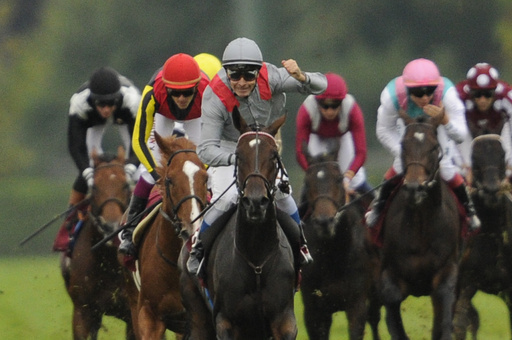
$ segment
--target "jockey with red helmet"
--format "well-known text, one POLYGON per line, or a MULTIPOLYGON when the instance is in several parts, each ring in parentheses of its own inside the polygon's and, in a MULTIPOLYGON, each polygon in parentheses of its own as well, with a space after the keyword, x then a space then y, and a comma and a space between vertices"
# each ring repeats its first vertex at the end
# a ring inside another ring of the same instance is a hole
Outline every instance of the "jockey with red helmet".
MULTIPOLYGON (((457 84, 457 88, 460 98, 464 101, 466 118, 470 133, 463 143, 458 146, 460 152, 459 165, 467 172, 471 167, 471 144, 473 139, 483 134, 497 134, 502 136, 502 144, 505 150, 510 152, 511 148, 512 125, 510 123, 512 116, 512 89, 509 84, 499 79, 499 73, 493 66, 487 63, 477 63, 469 69, 465 79, 457 84)), ((509 156, 508 161, 508 167, 512 169, 512 160, 509 156)), ((467 179, 471 179, 470 174, 467 179)))
POLYGON ((191 141, 196 144, 200 141, 201 118, 201 104, 204 91, 209 82, 208 77, 201 71, 197 62, 192 56, 182 53, 174 55, 167 59, 162 68, 158 70, 144 89, 138 112, 133 134, 133 147, 141 163, 141 175, 135 187, 129 208, 127 220, 131 225, 125 226, 121 236, 122 243, 119 248, 120 253, 135 256, 135 249, 133 245, 131 235, 135 226, 140 220, 140 214, 145 208, 152 188, 159 176, 156 171, 156 167, 160 159, 159 149, 152 135, 153 131, 164 137, 171 135, 176 122, 182 123, 184 132, 191 141))
POLYGON ((401 76, 391 80, 381 93, 377 119, 376 132, 378 139, 394 158, 393 166, 385 173, 385 182, 378 196, 372 204, 372 208, 366 215, 366 222, 369 227, 374 226, 387 200, 397 181, 388 180, 403 172, 401 157, 401 142, 405 127, 404 121, 400 118, 400 114, 405 114, 413 118, 428 115, 440 123, 437 130, 439 143, 443 151, 443 155, 440 164, 440 175, 449 185, 465 208, 469 221, 470 230, 477 230, 480 226, 480 221, 476 215, 472 201, 468 194, 464 180, 457 168, 453 163, 454 143, 461 143, 468 133, 464 112, 464 106, 458 95, 456 88, 449 79, 441 76, 436 64, 430 60, 422 58, 413 60, 406 65, 401 76))
POLYGON ((346 192, 351 193, 358 191, 362 194, 372 189, 366 181, 366 174, 363 165, 366 159, 367 152, 364 120, 362 111, 355 99, 348 91, 345 80, 339 74, 327 73, 326 76, 328 84, 326 91, 319 95, 311 95, 307 97, 299 109, 296 121, 296 157, 299 164, 306 171, 309 165, 302 147, 307 146, 309 154, 314 155, 330 151, 333 145, 339 145, 338 161, 344 177, 344 185, 346 192))
MULTIPOLYGON (((210 166, 209 170, 212 188, 212 201, 217 202, 206 212, 200 231, 202 232, 235 203, 238 195, 234 185, 223 195, 223 191, 233 182, 236 144, 240 134, 233 124, 231 116, 233 109, 237 107, 242 117, 251 124, 267 126, 285 114, 286 92, 297 92, 307 94, 320 94, 326 89, 327 83, 325 76, 319 73, 302 72, 294 59, 283 60, 281 68, 263 61, 262 54, 258 46, 252 39, 238 38, 229 43, 223 52, 222 63, 223 67, 211 81, 204 94, 203 105, 201 141, 198 147, 198 154, 201 160, 210 166)), ((279 208, 293 217, 297 225, 301 224, 296 205, 291 195, 279 191, 276 195, 276 203, 279 208)), ((197 273, 202 256, 202 245, 198 234, 186 266, 190 273, 197 273)), ((311 260, 304 242, 302 252, 305 262, 311 260)))

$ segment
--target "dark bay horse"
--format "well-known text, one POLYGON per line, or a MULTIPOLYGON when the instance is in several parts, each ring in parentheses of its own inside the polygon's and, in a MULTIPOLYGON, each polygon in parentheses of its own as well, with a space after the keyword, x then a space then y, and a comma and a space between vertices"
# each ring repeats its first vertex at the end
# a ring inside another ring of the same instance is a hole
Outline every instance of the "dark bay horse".
MULTIPOLYGON (((474 139, 472 149, 472 158, 473 190, 472 197, 478 216, 482 223, 481 231, 469 239, 460 264, 460 271, 458 283, 458 296, 454 318, 454 332, 457 339, 465 339, 467 330, 471 331, 475 340, 479 324, 478 313, 471 301, 478 290, 500 296, 506 304, 509 311, 509 318, 512 317, 512 246, 509 239, 512 234, 512 205, 509 185, 505 175, 506 167, 505 152, 502 145, 500 136, 491 134, 478 137, 474 139)), ((512 332, 512 318, 509 326, 512 332)))
POLYGON ((110 159, 106 156, 99 156, 93 153, 92 158, 94 162, 94 182, 89 199, 88 213, 80 227, 72 250, 71 257, 61 255, 61 269, 67 290, 73 303, 73 333, 74 339, 97 339, 103 315, 110 315, 121 319, 127 323, 126 334, 126 339, 135 339, 131 325, 131 316, 125 289, 127 283, 123 273, 124 269, 117 260, 117 247, 110 242, 92 252, 91 247, 118 228, 120 222, 129 200, 131 192, 124 169, 125 159, 124 149, 120 148, 116 158, 110 159))
POLYGON ((297 335, 297 327, 294 312, 294 294, 296 286, 296 275, 292 250, 288 241, 277 221, 277 212, 274 199, 275 189, 275 181, 281 166, 278 150, 274 137, 280 126, 284 123, 285 117, 276 121, 270 126, 259 131, 252 131, 239 116, 236 109, 233 113, 233 119, 241 134, 236 149, 236 182, 239 192, 239 202, 235 213, 223 227, 206 259, 206 296, 199 291, 197 279, 184 270, 182 277, 183 298, 189 317, 191 329, 190 339, 295 339, 297 335))
POLYGON ((386 309, 386 322, 392 339, 408 339, 403 326, 400 308, 401 304, 409 295, 418 296, 430 295, 433 307, 433 320, 432 339, 451 339, 452 325, 452 317, 456 294, 461 226, 456 198, 439 174, 439 166, 442 153, 437 137, 437 127, 428 122, 410 122, 406 127, 402 142, 402 162, 404 170, 403 183, 389 204, 389 209, 384 219, 383 245, 381 251, 380 294, 386 309))
POLYGON ((173 136, 164 138, 155 133, 156 142, 160 146, 162 165, 156 169, 161 177, 156 185, 162 197, 162 204, 157 215, 146 227, 140 239, 135 238, 138 251, 137 271, 134 275, 140 284, 139 290, 130 295, 135 330, 141 339, 162 339, 167 329, 172 330, 180 339, 186 328, 185 311, 181 301, 179 278, 178 258, 183 244, 183 239, 187 239, 201 223, 197 218, 205 206, 207 198, 207 181, 208 177, 204 165, 199 159, 195 151, 195 145, 184 137, 177 138, 173 136))
POLYGON ((372 300, 370 321, 374 339, 379 339, 378 330, 381 306, 377 301, 374 289, 378 266, 378 251, 372 244, 368 230, 362 223, 364 210, 361 204, 353 204, 342 210, 346 202, 343 178, 337 159, 338 149, 331 152, 313 157, 306 153, 309 166, 305 175, 303 188, 310 211, 304 219, 304 231, 315 262, 303 268, 301 289, 304 305, 304 319, 309 338, 318 340, 329 339, 332 315, 339 311, 345 311, 348 322, 350 339, 363 339, 366 322, 369 316, 368 307, 372 300))

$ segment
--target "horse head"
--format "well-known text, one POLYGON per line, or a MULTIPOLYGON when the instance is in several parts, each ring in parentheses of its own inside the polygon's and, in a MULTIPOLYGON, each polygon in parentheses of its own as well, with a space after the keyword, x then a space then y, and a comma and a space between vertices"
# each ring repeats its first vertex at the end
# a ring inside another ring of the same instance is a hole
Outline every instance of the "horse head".
POLYGON ((283 116, 267 127, 249 126, 240 115, 236 108, 233 113, 233 120, 235 125, 241 134, 238 140, 236 151, 236 178, 240 201, 245 210, 247 219, 253 222, 261 222, 267 215, 267 211, 272 205, 276 188, 275 183, 278 173, 282 168, 277 144, 274 137, 279 129, 284 123, 286 117, 283 116))
POLYGON ((90 214, 95 225, 99 228, 102 233, 107 234, 117 229, 130 198, 131 192, 124 168, 125 160, 125 152, 123 147, 119 147, 117 156, 105 155, 99 155, 94 150, 91 155, 94 165, 94 170, 93 185, 91 189, 90 210, 90 214))
POLYGON ((499 193, 504 187, 507 182, 506 175, 506 169, 505 152, 503 148, 500 135, 494 134, 480 136, 474 139, 472 146, 472 166, 473 186, 476 188, 478 196, 484 203, 487 207, 496 207, 499 202, 499 193))
POLYGON ((404 174, 404 185, 411 195, 411 200, 408 202, 415 205, 421 204, 428 195, 428 190, 434 187, 439 181, 439 166, 442 155, 442 150, 437 139, 437 125, 421 118, 414 121, 408 121, 402 141, 401 146, 402 147, 401 156, 404 174))
POLYGON ((313 223, 317 235, 322 238, 330 238, 334 236, 336 232, 336 226, 338 221, 335 217, 340 208, 345 204, 345 193, 343 185, 343 176, 341 172, 337 161, 339 149, 339 143, 336 148, 325 153, 313 156, 309 152, 305 146, 303 149, 309 166, 306 172, 303 191, 305 190, 308 206, 311 212, 310 219, 313 223))
POLYGON ((187 239, 200 226, 201 222, 199 218, 201 212, 206 205, 207 195, 207 185, 208 177, 205 167, 196 154, 196 146, 190 141, 183 137, 170 136, 165 138, 155 132, 155 139, 160 149, 162 162, 161 166, 156 169, 161 178, 158 181, 161 192, 164 216, 170 220, 184 239, 187 239))

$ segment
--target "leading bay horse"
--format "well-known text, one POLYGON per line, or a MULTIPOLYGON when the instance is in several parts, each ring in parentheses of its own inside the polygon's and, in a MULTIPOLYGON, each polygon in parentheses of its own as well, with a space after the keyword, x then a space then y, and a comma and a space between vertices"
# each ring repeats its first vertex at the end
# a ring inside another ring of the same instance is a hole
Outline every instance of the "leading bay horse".
POLYGON ((455 301, 461 228, 457 199, 440 176, 439 170, 442 153, 437 137, 437 128, 429 122, 421 120, 407 123, 403 137, 401 154, 404 171, 403 182, 389 204, 389 208, 383 222, 383 245, 381 250, 380 295, 385 306, 387 327, 392 339, 408 339, 403 325, 400 308, 401 304, 409 295, 418 296, 430 295, 433 307, 433 318, 432 339, 451 339, 453 310, 455 301))
MULTIPOLYGON (((295 339, 297 335, 297 327, 294 312, 294 294, 296 286, 296 275, 292 250, 288 240, 277 222, 277 211, 274 199, 275 189, 275 182, 281 167, 277 144, 273 137, 285 120, 285 116, 277 120, 270 126, 261 130, 252 131, 234 109, 233 120, 241 133, 236 148, 236 183, 239 193, 239 200, 236 211, 222 228, 206 258, 205 290, 203 295, 197 283, 196 277, 191 277, 184 267, 182 278, 183 296, 191 327, 190 339, 295 339)), ((183 256, 182 260, 186 261, 187 256, 183 256)))
POLYGON ((378 251, 372 244, 368 230, 362 222, 363 216, 363 206, 357 202, 347 205, 345 191, 343 185, 343 176, 338 163, 338 150, 315 156, 305 153, 309 166, 305 175, 303 188, 309 211, 304 219, 304 230, 314 262, 303 268, 301 291, 304 304, 304 319, 309 338, 318 340, 329 339, 333 313, 344 310, 348 321, 349 339, 363 339, 367 319, 370 323, 374 339, 379 339, 378 328, 381 306, 376 297, 375 287, 378 265, 378 251))
POLYGON ((125 289, 127 282, 124 277, 124 269, 117 261, 117 247, 110 241, 92 252, 91 247, 118 228, 120 221, 129 201, 131 192, 124 169, 125 159, 124 149, 120 146, 116 159, 108 156, 99 156, 93 152, 92 157, 94 164, 94 183, 91 190, 87 215, 75 229, 80 231, 75 236, 75 241, 69 258, 63 253, 61 257, 61 269, 67 291, 73 303, 73 333, 74 339, 97 339, 102 320, 103 314, 114 316, 126 322, 126 339, 135 339, 131 325, 131 316, 125 289))
POLYGON ((134 324, 137 333, 141 339, 162 339, 167 329, 172 330, 180 339, 186 328, 185 311, 181 301, 179 278, 178 258, 183 244, 183 239, 187 239, 202 222, 198 218, 207 201, 207 181, 208 177, 204 165, 199 159, 195 151, 196 147, 192 142, 183 137, 177 138, 173 136, 163 138, 155 133, 155 138, 161 152, 161 165, 156 169, 160 177, 156 184, 162 198, 162 203, 155 218, 149 222, 142 233, 141 237, 137 237, 138 231, 133 236, 138 249, 137 271, 134 273, 136 282, 139 282, 139 289, 130 294, 134 324))
POLYGON ((454 318, 454 332, 456 339, 465 339, 467 330, 471 331, 474 339, 476 339, 479 323, 478 313, 471 301, 478 290, 500 296, 507 306, 509 313, 509 326, 512 333, 512 245, 509 240, 512 233, 512 204, 509 185, 506 176, 506 161, 501 139, 499 135, 492 134, 480 136, 474 139, 472 148, 473 200, 477 214, 482 224, 480 232, 469 239, 460 264, 460 271, 458 283, 458 295, 454 318))

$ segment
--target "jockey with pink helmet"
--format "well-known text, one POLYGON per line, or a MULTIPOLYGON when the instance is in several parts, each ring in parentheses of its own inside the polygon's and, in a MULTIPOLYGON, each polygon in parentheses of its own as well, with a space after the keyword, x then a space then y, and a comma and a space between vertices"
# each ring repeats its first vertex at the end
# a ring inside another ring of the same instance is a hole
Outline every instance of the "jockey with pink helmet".
MULTIPOLYGON (((443 151, 443 156, 440 163, 440 175, 449 185, 465 208, 469 221, 470 229, 474 230, 480 228, 480 221, 476 215, 472 201, 467 192, 464 180, 457 168, 453 163, 454 143, 460 143, 466 138, 468 131, 464 114, 464 106, 458 95, 456 88, 448 78, 442 77, 436 64, 430 60, 422 58, 413 60, 406 65, 401 76, 390 81, 381 93, 376 126, 376 133, 380 142, 394 157, 393 165, 387 172, 385 176, 386 180, 399 177, 394 175, 403 173, 401 161, 401 142, 405 125, 400 115, 405 114, 413 119, 422 116, 432 117, 438 123, 438 139, 443 151)), ((371 210, 366 214, 367 225, 371 227, 375 224, 384 206, 386 201, 398 180, 385 181, 378 197, 374 200, 371 210)))
MULTIPOLYGON (((512 118, 512 90, 509 84, 499 79, 499 73, 493 66, 487 63, 477 63, 468 70, 465 80, 459 82, 456 86, 460 97, 463 101, 465 105, 465 114, 470 133, 463 143, 459 145, 460 155, 458 164, 467 172, 471 167, 471 144, 473 139, 483 134, 497 134, 502 136, 502 145, 506 151, 510 151, 512 147, 512 125, 509 123, 512 118)), ((512 169, 512 158, 508 157, 508 167, 512 169)))

